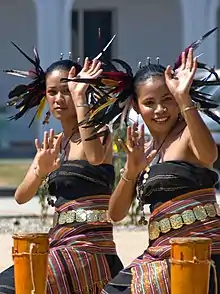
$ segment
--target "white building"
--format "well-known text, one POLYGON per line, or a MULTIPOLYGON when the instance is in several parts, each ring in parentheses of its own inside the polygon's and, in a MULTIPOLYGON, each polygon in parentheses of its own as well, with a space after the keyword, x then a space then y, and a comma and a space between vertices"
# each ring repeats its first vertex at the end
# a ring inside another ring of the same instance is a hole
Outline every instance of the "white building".
MULTIPOLYGON (((117 32, 117 38, 109 52, 112 56, 126 60, 136 69, 138 61, 145 61, 147 56, 151 56, 152 60, 159 56, 162 64, 172 63, 182 49, 198 38, 205 32, 214 27, 220 22, 220 0, 110 0, 23 0, 1 0, 0 5, 0 69, 10 68, 26 69, 31 66, 9 42, 13 41, 31 56, 34 45, 38 48, 42 65, 45 69, 53 62, 59 59, 61 51, 68 57, 68 52, 72 50, 74 59, 79 56, 83 59, 85 55, 94 56, 99 52, 98 33, 98 28, 101 28, 104 45, 113 34, 117 32)), ((4 118, 13 112, 0 113, 0 139, 3 148, 5 142, 16 147, 22 142, 23 152, 26 143, 28 149, 34 138, 42 135, 43 129, 41 122, 37 122, 29 130, 27 126, 32 116, 27 117, 16 122, 5 122, 4 118)), ((210 64, 220 66, 220 41, 219 32, 202 45, 198 52, 204 52, 204 60, 210 64)), ((0 72, 0 86, 1 94, 0 107, 6 103, 8 91, 17 83, 22 81, 18 78, 10 77, 0 72)), ((49 125, 59 129, 59 122, 51 121, 49 125)))

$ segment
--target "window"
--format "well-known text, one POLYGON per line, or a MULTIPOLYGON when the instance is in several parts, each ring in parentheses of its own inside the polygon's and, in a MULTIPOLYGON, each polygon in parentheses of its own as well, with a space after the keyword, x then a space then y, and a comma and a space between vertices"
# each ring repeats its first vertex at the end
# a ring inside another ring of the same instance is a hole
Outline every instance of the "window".
MULTIPOLYGON (((99 53, 101 49, 105 47, 112 37, 113 33, 113 12, 110 10, 87 10, 79 11, 74 10, 72 13, 72 55, 75 60, 79 57, 83 59, 87 56, 92 59, 99 53), (101 38, 99 38, 99 28, 101 33, 101 38)), ((111 58, 112 56, 112 45, 106 52, 106 57, 111 58)))

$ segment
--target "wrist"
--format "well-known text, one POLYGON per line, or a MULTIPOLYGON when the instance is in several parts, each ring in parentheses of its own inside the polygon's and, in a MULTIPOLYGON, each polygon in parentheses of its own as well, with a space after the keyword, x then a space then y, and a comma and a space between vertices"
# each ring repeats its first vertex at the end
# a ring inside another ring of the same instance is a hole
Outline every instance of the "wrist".
POLYGON ((46 174, 41 171, 40 170, 39 166, 37 164, 34 168, 34 173, 37 178, 43 181, 44 180, 46 179, 47 175, 48 174, 46 174))
POLYGON ((186 112, 192 111, 192 110, 196 111, 194 110, 198 111, 200 107, 198 103, 194 103, 192 100, 191 103, 185 104, 184 105, 180 107, 181 114, 184 116, 186 112))
POLYGON ((189 106, 193 106, 194 104, 194 103, 189 95, 183 94, 179 94, 175 96, 176 99, 180 108, 181 109, 189 106))
POLYGON ((126 168, 123 168, 120 170, 120 174, 123 179, 129 181, 136 181, 136 180, 138 176, 138 174, 136 173, 134 173, 130 171, 126 168))
POLYGON ((71 93, 73 101, 74 101, 75 105, 79 104, 83 104, 87 103, 87 101, 86 97, 85 92, 75 92, 75 91, 71 93))

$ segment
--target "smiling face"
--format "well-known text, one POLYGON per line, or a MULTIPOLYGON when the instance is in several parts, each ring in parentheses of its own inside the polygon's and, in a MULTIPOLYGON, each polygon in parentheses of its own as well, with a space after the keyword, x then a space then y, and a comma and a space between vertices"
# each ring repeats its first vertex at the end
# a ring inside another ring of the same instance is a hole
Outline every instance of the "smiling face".
POLYGON ((68 76, 68 71, 57 69, 56 69, 48 74, 47 73, 46 84, 46 96, 50 111, 54 116, 56 118, 61 121, 64 121, 72 119, 76 119, 76 112, 75 108, 70 91, 69 92, 68 84, 66 83, 60 82, 61 77, 62 78, 67 78, 68 76))
POLYGON ((151 133, 166 133, 170 130, 177 120, 179 112, 178 106, 174 98, 169 91, 167 87, 163 76, 153 76, 144 81, 139 82, 137 86, 137 110, 141 115, 145 123, 149 129, 151 133))

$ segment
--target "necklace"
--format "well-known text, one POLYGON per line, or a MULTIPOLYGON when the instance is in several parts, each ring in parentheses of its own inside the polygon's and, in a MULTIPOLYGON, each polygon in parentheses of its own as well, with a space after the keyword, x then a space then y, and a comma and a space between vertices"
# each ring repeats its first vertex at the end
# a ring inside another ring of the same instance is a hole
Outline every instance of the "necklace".
MULTIPOLYGON (((151 166, 156 163, 160 160, 160 156, 159 153, 164 144, 168 137, 173 131, 177 125, 179 121, 179 117, 170 130, 164 138, 158 148, 154 158, 151 163, 151 164, 147 166, 143 172, 141 172, 138 178, 136 186, 137 200, 138 198, 140 208, 142 213, 142 215, 139 221, 138 222, 139 225, 147 225, 148 223, 145 217, 144 208, 145 202, 143 198, 144 192, 144 187, 149 177, 150 167, 151 166)), ((151 146, 151 144, 153 149, 154 147, 154 140, 151 141, 153 142, 149 145, 151 146)), ((181 128, 181 130, 180 133, 182 130, 181 128)))

